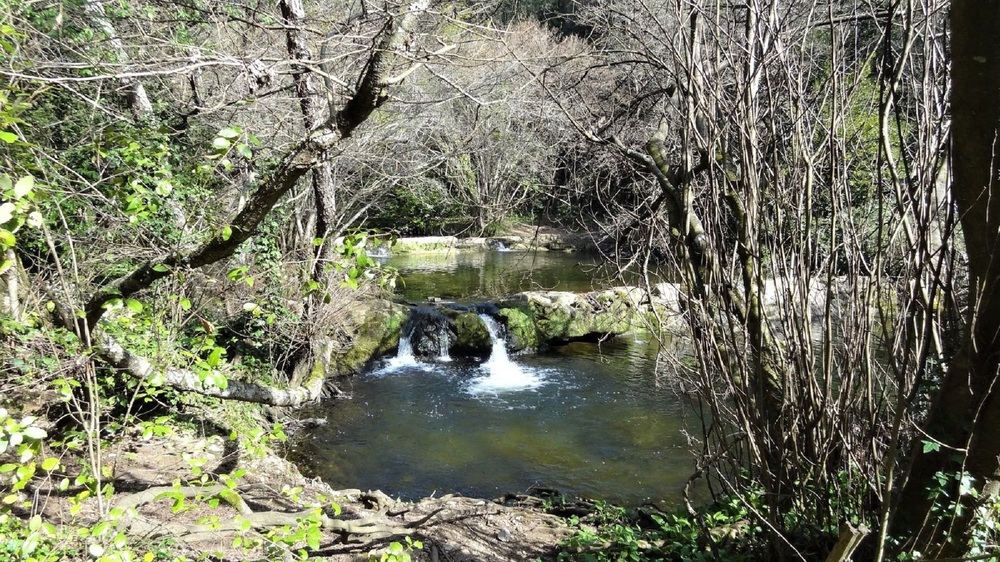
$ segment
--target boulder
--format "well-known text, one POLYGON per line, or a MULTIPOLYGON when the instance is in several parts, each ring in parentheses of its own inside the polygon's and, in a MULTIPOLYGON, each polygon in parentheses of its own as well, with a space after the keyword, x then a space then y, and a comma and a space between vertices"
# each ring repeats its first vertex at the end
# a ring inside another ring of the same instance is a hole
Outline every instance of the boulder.
POLYGON ((679 315, 679 304, 665 298, 651 301, 644 290, 638 287, 623 286, 605 290, 586 293, 576 293, 557 291, 532 291, 519 293, 498 302, 501 317, 505 319, 509 331, 513 337, 512 345, 515 349, 536 348, 546 345, 557 345, 575 341, 596 341, 637 331, 651 329, 654 311, 663 317, 679 315))
POLYGON ((476 312, 466 311, 456 313, 453 318, 456 337, 452 350, 457 354, 472 355, 477 355, 489 352, 492 344, 489 333, 483 321, 476 312))
POLYGON ((342 375, 360 371, 372 360, 390 352, 398 346, 400 329, 409 314, 409 308, 389 301, 374 300, 368 306, 352 308, 351 313, 351 321, 355 327, 352 342, 343 352, 332 354, 330 365, 332 372, 328 372, 327 376, 342 375))

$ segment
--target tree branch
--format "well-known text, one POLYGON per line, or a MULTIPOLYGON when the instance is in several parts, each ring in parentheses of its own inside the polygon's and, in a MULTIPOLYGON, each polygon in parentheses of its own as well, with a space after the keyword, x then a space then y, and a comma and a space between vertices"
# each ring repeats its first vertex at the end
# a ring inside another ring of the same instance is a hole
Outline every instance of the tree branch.
POLYGON ((207 385, 198 374, 186 369, 156 367, 146 358, 128 351, 113 338, 102 331, 93 336, 95 348, 101 358, 134 378, 151 383, 162 384, 183 391, 232 400, 265 404, 274 406, 295 407, 318 399, 321 395, 325 380, 326 368, 320 359, 314 360, 309 374, 299 387, 285 389, 238 380, 230 380, 225 388, 207 385))

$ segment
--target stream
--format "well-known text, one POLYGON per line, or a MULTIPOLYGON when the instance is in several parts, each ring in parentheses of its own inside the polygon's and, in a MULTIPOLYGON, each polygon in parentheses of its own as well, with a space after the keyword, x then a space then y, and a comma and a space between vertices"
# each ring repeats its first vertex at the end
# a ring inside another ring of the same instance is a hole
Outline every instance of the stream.
MULTIPOLYGON (((644 336, 614 339, 601 344, 575 343, 543 352, 509 355, 503 345, 502 328, 485 317, 494 344, 490 356, 476 359, 453 359, 445 353, 430 364, 414 360, 405 335, 396 356, 385 359, 347 384, 353 399, 325 402, 303 411, 303 417, 326 417, 328 424, 299 432, 291 446, 291 454, 306 473, 320 476, 332 486, 379 490, 406 499, 457 492, 469 496, 492 498, 509 492, 522 493, 536 487, 627 505, 676 501, 694 468, 683 431, 694 419, 690 408, 668 382, 669 367, 657 364, 657 347, 644 336)), ((430 295, 468 301, 537 288, 584 291, 615 284, 593 276, 593 268, 578 255, 488 252, 451 260, 389 261, 403 274, 405 298, 419 301, 430 295)))

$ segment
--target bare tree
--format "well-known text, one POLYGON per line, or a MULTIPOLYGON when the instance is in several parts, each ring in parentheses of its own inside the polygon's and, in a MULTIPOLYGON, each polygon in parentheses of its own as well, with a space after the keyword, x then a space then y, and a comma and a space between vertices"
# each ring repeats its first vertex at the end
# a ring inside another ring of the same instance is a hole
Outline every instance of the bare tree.
POLYGON ((840 523, 856 518, 885 530, 900 462, 897 452, 909 448, 913 420, 919 419, 919 392, 952 359, 946 335, 957 329, 957 298, 952 288, 954 220, 948 191, 941 189, 948 124, 945 114, 946 63, 941 46, 942 14, 937 3, 908 2, 883 12, 860 3, 824 4, 808 1, 723 6, 713 2, 611 3, 597 6, 588 14, 605 50, 604 60, 588 72, 619 72, 601 104, 586 104, 586 95, 554 94, 590 140, 629 159, 652 187, 615 206, 613 227, 635 242, 637 267, 648 263, 656 251, 671 256, 687 289, 686 312, 696 344, 697 367, 690 374, 711 420, 702 431, 699 475, 719 490, 745 499, 761 523, 772 531, 774 554, 805 559, 806 541, 836 533, 840 523))

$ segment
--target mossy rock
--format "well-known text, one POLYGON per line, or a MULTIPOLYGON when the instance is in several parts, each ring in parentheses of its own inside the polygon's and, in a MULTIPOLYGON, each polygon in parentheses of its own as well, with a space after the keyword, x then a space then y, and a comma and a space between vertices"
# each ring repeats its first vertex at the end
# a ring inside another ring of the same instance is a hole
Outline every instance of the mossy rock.
POLYGON ((458 353, 479 353, 488 351, 492 344, 488 330, 479 315, 474 312, 459 312, 453 316, 456 332, 456 339, 452 346, 452 350, 458 353))
POLYGON ((641 290, 634 287, 621 287, 613 289, 582 294, 556 291, 540 291, 520 293, 507 298, 498 303, 507 322, 509 331, 514 337, 517 349, 536 348, 545 345, 556 345, 573 341, 592 341, 644 329, 647 324, 644 320, 650 309, 648 302, 644 302, 641 290))
POLYGON ((407 307, 387 301, 381 301, 358 311, 356 320, 358 324, 352 346, 346 352, 333 355, 331 365, 335 372, 326 374, 330 376, 342 375, 359 371, 373 359, 386 354, 398 347, 400 328, 410 312, 407 307))
POLYGON ((446 252, 454 250, 459 240, 453 236, 426 236, 424 237, 398 238, 390 251, 395 254, 425 253, 446 252))
POLYGON ((525 349, 536 349, 540 347, 541 342, 539 338, 539 334, 533 316, 521 308, 505 308, 500 310, 500 316, 505 319, 510 339, 509 343, 512 351, 519 351, 525 349))

